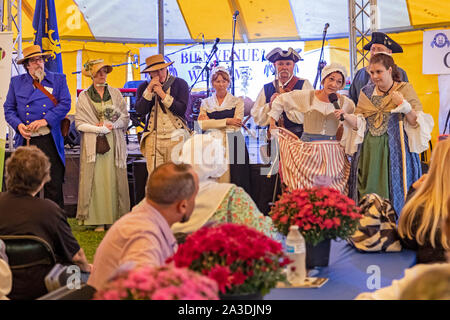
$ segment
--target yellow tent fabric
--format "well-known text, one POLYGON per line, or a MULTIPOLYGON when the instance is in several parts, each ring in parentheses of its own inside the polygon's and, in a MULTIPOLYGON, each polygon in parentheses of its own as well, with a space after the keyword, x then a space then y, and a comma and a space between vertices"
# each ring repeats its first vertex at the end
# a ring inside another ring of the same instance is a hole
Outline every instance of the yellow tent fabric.
MULTIPOLYGON (((206 39, 230 39, 233 12, 239 9, 237 40, 243 40, 242 35, 246 35, 250 41, 269 39, 298 39, 298 29, 302 27, 296 24, 290 0, 269 1, 265 0, 244 1, 240 0, 220 0, 212 2, 201 0, 176 0, 191 36, 187 41, 198 38, 199 33, 204 33, 206 39)), ((78 50, 82 52, 82 61, 95 58, 103 58, 107 63, 118 64, 126 62, 129 56, 139 53, 139 48, 150 44, 108 43, 96 41, 87 22, 74 0, 55 0, 63 59, 63 67, 67 77, 74 104, 76 100, 77 75, 71 73, 77 71, 77 60, 78 50), (78 40, 90 40, 86 42, 78 40)), ((435 128, 433 132, 433 141, 436 141, 439 103, 438 76, 434 75, 422 75, 422 43, 423 31, 411 31, 389 35, 403 46, 405 53, 393 55, 396 61, 407 73, 424 106, 425 111, 433 115, 435 122, 435 128)), ((417 27, 450 25, 450 2, 435 0, 406 0, 411 25, 417 27)), ((33 37, 32 19, 36 0, 22 0, 22 33, 24 46, 31 44, 33 37)), ((349 68, 348 38, 328 39, 331 60, 342 64, 349 68)), ((107 77, 111 86, 122 87, 127 80, 127 66, 121 66, 107 77)), ((320 49, 321 41, 306 41, 305 51, 320 49)), ((139 70, 133 68, 133 79, 140 79, 139 70)), ((86 88, 90 83, 90 79, 82 78, 82 87, 86 88)), ((145 57, 140 57, 140 63, 144 62, 145 57)), ((3 22, 7 22, 5 13, 3 22)), ((3 0, 6 8, 7 0, 3 0)))
POLYGON ((450 17, 450 1, 434 0, 408 0, 406 1, 410 18, 411 25, 418 27, 421 26, 427 27, 441 25, 449 25, 450 17))

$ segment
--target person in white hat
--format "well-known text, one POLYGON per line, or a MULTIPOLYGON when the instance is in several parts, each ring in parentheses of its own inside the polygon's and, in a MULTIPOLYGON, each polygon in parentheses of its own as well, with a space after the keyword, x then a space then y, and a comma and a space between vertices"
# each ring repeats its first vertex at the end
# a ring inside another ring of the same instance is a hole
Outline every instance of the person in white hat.
POLYGON ((226 152, 225 159, 228 165, 228 169, 220 178, 220 182, 231 182, 243 188, 246 192, 251 193, 251 183, 249 157, 244 137, 241 132, 242 122, 244 115, 244 103, 243 99, 232 95, 228 90, 230 83, 230 74, 226 68, 220 66, 213 69, 211 76, 211 83, 215 91, 212 96, 202 100, 198 120, 199 125, 202 130, 215 130, 220 132, 226 152))
POLYGON ((210 133, 194 135, 184 143, 179 161, 183 163, 190 164, 198 176, 199 182, 199 190, 195 199, 195 207, 189 220, 183 223, 179 222, 173 224, 171 228, 174 234, 180 233, 187 234, 194 232, 206 225, 213 223, 231 223, 244 224, 264 233, 268 236, 274 237, 276 232, 275 228, 270 217, 264 215, 260 212, 251 198, 242 188, 232 183, 228 183, 216 182, 217 178, 222 176, 228 169, 228 165, 223 160, 225 152, 221 137, 213 132, 210 133))
POLYGON ((23 64, 27 72, 12 78, 4 106, 5 118, 8 123, 16 132, 14 139, 14 148, 28 144, 35 145, 43 151, 49 158, 52 165, 51 172, 51 180, 44 186, 44 197, 56 202, 60 207, 64 208, 63 186, 65 165, 64 139, 61 132, 61 122, 70 110, 71 106, 71 97, 65 75, 48 71, 44 67, 44 59, 50 55, 41 51, 40 45, 33 45, 23 49, 23 58, 18 60, 17 64, 23 64))
POLYGON ((102 59, 86 61, 82 70, 83 75, 92 79, 92 84, 86 89, 81 92, 78 98, 75 119, 76 129, 81 133, 80 166, 80 173, 77 212, 77 218, 81 225, 96 226, 96 231, 104 231, 106 227, 113 224, 119 217, 129 212, 130 206, 127 172, 127 150, 125 136, 130 118, 127 109, 126 103, 119 90, 108 85, 106 81, 108 75, 113 69, 111 65, 105 63, 102 59), (99 150, 99 139, 103 139, 106 148, 99 150))
POLYGON ((172 152, 179 143, 184 141, 189 135, 189 130, 186 124, 185 115, 189 98, 189 88, 186 81, 172 75, 168 72, 168 68, 173 62, 165 62, 163 55, 159 54, 150 56, 146 60, 146 66, 142 72, 150 74, 151 80, 143 83, 138 87, 135 106, 137 114, 141 116, 147 116, 146 124, 144 130, 140 143, 141 151, 147 162, 147 169, 149 174, 159 165, 168 162, 172 160, 172 152))
POLYGON ((269 113, 271 130, 279 129, 278 136, 280 146, 281 168, 284 182, 290 190, 302 188, 310 188, 317 185, 318 178, 324 177, 328 182, 328 186, 336 189, 343 193, 347 193, 347 181, 350 171, 350 164, 346 156, 355 148, 350 148, 352 142, 350 138, 353 128, 352 123, 348 123, 344 116, 354 112, 355 106, 351 99, 337 93, 344 88, 347 75, 344 67, 336 63, 331 63, 322 70, 322 81, 323 89, 294 91, 281 95, 273 101, 272 108, 269 113), (280 117, 283 111, 297 123, 304 123, 304 131, 300 139, 283 128, 277 127, 275 123, 280 117), (337 130, 342 122, 344 129, 341 141, 337 141, 336 136, 337 130), (329 95, 335 95, 335 99, 340 109, 336 109, 332 102, 333 98, 329 95), (343 111, 345 115, 341 118, 343 111))

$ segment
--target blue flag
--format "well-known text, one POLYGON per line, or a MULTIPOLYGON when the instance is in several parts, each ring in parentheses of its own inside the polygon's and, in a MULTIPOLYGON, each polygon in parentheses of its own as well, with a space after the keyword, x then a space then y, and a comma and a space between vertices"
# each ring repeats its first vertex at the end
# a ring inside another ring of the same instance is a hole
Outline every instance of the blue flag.
POLYGON ((35 31, 35 39, 34 44, 40 45, 43 51, 46 51, 51 54, 50 60, 45 63, 45 68, 53 72, 63 73, 61 51, 57 22, 56 13, 54 0, 36 0, 35 10, 32 24, 35 31))

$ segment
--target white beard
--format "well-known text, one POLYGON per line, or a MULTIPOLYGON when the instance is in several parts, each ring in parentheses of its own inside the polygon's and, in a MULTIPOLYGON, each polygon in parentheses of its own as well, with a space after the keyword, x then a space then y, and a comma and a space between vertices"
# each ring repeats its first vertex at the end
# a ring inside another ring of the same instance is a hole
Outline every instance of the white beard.
POLYGON ((40 83, 41 82, 44 78, 46 74, 44 70, 42 69, 37 69, 34 74, 34 77, 38 79, 40 83))

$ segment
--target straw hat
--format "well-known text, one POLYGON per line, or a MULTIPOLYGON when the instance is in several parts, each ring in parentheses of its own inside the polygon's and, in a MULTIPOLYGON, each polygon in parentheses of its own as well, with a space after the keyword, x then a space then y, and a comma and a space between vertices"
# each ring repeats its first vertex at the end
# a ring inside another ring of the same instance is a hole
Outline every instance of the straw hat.
POLYGON ((17 63, 18 64, 22 64, 27 60, 30 58, 40 56, 45 57, 49 57, 51 54, 47 52, 45 52, 43 53, 40 46, 38 45, 33 45, 23 49, 23 58, 18 60, 17 63))
POLYGON ((95 60, 92 60, 88 61, 83 65, 82 74, 87 77, 94 78, 96 74, 101 68, 106 67, 107 67, 106 72, 108 73, 112 72, 112 66, 108 64, 105 64, 103 59, 99 59, 95 60))
POLYGON ((166 63, 162 54, 157 54, 146 58, 146 66, 144 70, 140 73, 150 73, 148 72, 159 70, 169 66, 174 63, 174 61, 167 63, 166 63))

